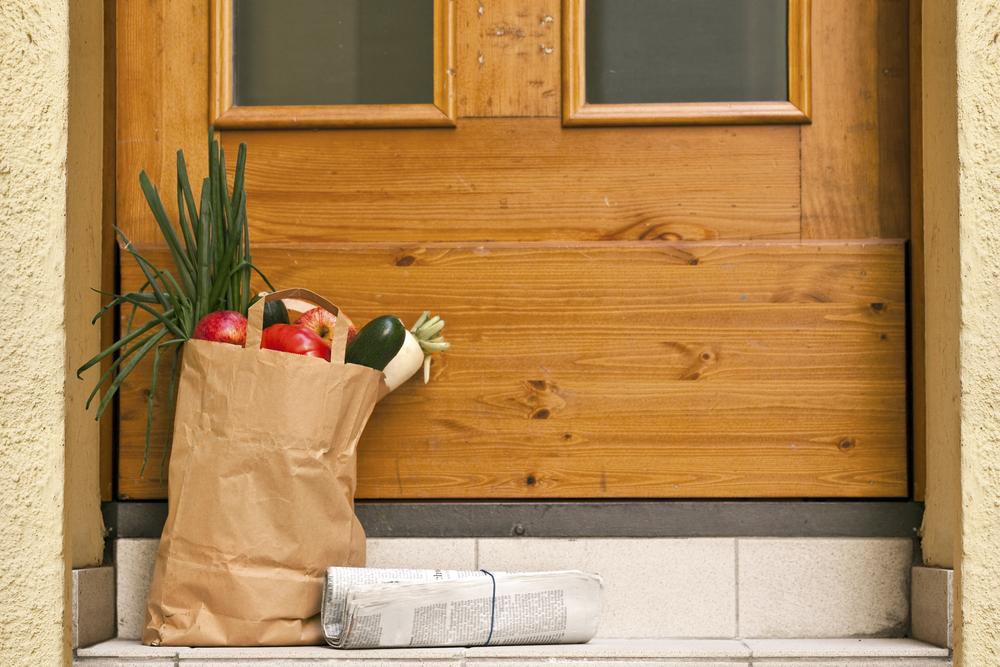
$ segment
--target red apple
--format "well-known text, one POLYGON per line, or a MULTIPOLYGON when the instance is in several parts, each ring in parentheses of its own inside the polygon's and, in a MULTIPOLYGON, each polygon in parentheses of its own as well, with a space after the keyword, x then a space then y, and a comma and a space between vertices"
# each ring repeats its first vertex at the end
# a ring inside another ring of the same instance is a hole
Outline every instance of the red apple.
POLYGON ((216 311, 205 316, 195 326, 192 338, 196 339, 227 343, 241 346, 245 344, 247 329, 247 320, 241 313, 233 311, 216 311))
MULTIPOLYGON (((322 338, 328 347, 332 345, 334 328, 339 318, 321 307, 316 307, 301 314, 294 323, 312 330, 322 338)), ((341 312, 339 317, 348 327, 347 342, 348 346, 359 331, 347 315, 341 312)))

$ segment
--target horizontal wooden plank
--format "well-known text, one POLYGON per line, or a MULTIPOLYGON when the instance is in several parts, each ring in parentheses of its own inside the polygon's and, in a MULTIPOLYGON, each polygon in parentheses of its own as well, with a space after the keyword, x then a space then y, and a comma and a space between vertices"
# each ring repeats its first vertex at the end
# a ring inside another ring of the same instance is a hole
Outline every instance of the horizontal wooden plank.
MULTIPOLYGON (((359 323, 389 311, 411 324, 425 308, 443 316, 453 348, 435 358, 429 385, 413 379, 381 401, 362 436, 358 498, 901 497, 907 492, 906 358, 904 246, 896 243, 786 244, 676 244, 623 242, 598 244, 511 244, 403 246, 255 250, 254 259, 277 287, 307 286, 333 300, 359 323)), ((120 494, 135 498, 162 497, 155 449, 144 480, 137 475, 145 432, 145 398, 150 375, 146 369, 125 382, 121 401, 120 494)), ((122 266, 123 285, 138 286, 135 268, 122 266)), ((153 432, 160 441, 165 429, 158 421, 153 432)))
MULTIPOLYGON (((559 118, 517 119, 461 119, 454 129, 367 129, 363 130, 222 132, 222 145, 234 157, 240 141, 249 144, 246 180, 253 243, 300 245, 371 242, 593 241, 612 240, 800 239, 799 136, 795 127, 561 128, 559 118)), ((136 243, 158 243, 152 218, 122 220, 126 234, 136 243)), ((164 200, 173 200, 173 177, 158 183, 164 200)), ((202 174, 191 172, 194 184, 202 174)))

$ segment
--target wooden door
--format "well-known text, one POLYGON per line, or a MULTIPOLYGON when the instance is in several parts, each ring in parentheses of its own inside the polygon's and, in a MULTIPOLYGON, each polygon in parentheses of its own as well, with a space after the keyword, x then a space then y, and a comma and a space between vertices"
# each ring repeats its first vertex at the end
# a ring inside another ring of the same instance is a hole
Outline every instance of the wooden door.
MULTIPOLYGON (((379 403, 360 444, 358 498, 605 498, 904 497, 908 494, 906 247, 909 232, 908 2, 839 0, 813 2, 808 34, 812 64, 810 124, 564 125, 564 18, 577 4, 555 0, 444 0, 454 31, 453 127, 336 127, 223 123, 218 135, 229 154, 246 141, 248 209, 255 261, 277 287, 307 286, 329 297, 360 323, 389 311, 411 324, 425 308, 443 316, 452 348, 434 360, 429 385, 412 380, 379 403)), ((136 176, 143 168, 172 202, 173 151, 183 148, 193 174, 205 174, 205 128, 221 107, 209 92, 211 7, 206 0, 117 5, 117 223, 144 252, 163 253, 136 176)), ((120 498, 165 498, 159 465, 165 422, 154 421, 154 446, 144 478, 138 475, 144 445, 146 370, 123 384, 119 422, 117 493, 120 498)), ((139 274, 126 258, 120 268, 122 289, 139 287, 139 274)))

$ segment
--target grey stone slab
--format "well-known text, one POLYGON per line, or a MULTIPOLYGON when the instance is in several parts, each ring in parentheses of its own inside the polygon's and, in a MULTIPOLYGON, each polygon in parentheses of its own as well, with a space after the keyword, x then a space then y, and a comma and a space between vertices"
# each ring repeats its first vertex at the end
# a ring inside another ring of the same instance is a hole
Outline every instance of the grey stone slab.
POLYGON ((176 660, 180 649, 176 647, 154 647, 143 645, 139 640, 116 638, 85 648, 78 649, 77 656, 81 658, 89 658, 144 659, 142 660, 163 659, 176 660))
POLYGON ((902 657, 881 659, 865 658, 818 659, 779 659, 775 660, 756 658, 753 662, 753 667, 953 667, 952 659, 943 657, 932 658, 920 657, 902 657))
POLYGON ((392 649, 345 651, 324 647, 191 648, 147 647, 134 640, 112 640, 78 651, 74 664, 80 667, 281 667, 303 667, 307 665, 325 665, 341 667, 416 667, 420 665, 494 667, 518 665, 544 667, 565 667, 596 664, 606 667, 683 665, 687 667, 715 667, 748 665, 778 667, 946 667, 951 664, 948 650, 910 639, 729 640, 598 638, 585 644, 458 648, 392 649))
POLYGON ((367 568, 406 568, 462 570, 476 570, 476 540, 465 538, 368 538, 367 543, 367 568))
POLYGON ((462 663, 459 659, 448 659, 444 661, 432 660, 415 660, 390 657, 388 658, 356 656, 348 656, 328 657, 324 659, 298 659, 288 658, 266 659, 262 660, 253 658, 219 661, 207 661, 199 659, 183 659, 178 662, 177 667, 302 667, 322 665, 332 667, 418 667, 430 665, 438 665, 452 667, 461 667, 462 663))
POLYGON ((746 638, 875 637, 903 637, 909 629, 909 581, 912 558, 913 541, 908 539, 823 538, 751 539, 740 538, 738 542, 739 636, 746 638))
POLYGON ((73 647, 87 646, 110 639, 115 636, 115 586, 114 569, 110 567, 73 569, 73 647))
POLYGON ((266 660, 268 665, 273 661, 308 661, 312 660, 359 661, 369 664, 373 661, 406 661, 460 661, 463 655, 464 647, 341 650, 326 646, 293 646, 291 647, 238 647, 188 648, 180 649, 178 654, 181 664, 200 662, 207 664, 234 664, 234 661, 260 662, 266 660))
POLYGON ((906 638, 826 638, 824 639, 744 639, 745 644, 750 648, 752 659, 765 658, 885 658, 947 658, 951 654, 947 649, 934 646, 917 640, 906 638))
POLYGON ((516 666, 535 667, 593 667, 750 667, 749 658, 727 659, 722 660, 678 659, 671 658, 665 659, 634 657, 621 659, 602 659, 598 662, 591 662, 577 658, 550 658, 526 659, 521 658, 505 659, 494 658, 478 659, 468 658, 464 664, 468 667, 512 667, 516 666))
POLYGON ((912 636, 935 645, 949 648, 953 648, 953 571, 948 569, 921 567, 913 567, 911 573, 911 608, 912 636))
POLYGON ((586 643, 578 644, 471 647, 465 650, 468 660, 489 658, 496 659, 541 660, 548 658, 553 660, 566 659, 584 660, 629 659, 750 659, 750 650, 740 640, 702 639, 676 639, 618 638, 598 637, 586 643))
POLYGON ((117 608, 117 636, 122 639, 140 639, 142 631, 146 606, 146 599, 152 578, 159 539, 117 539, 115 545, 116 558, 117 608))
POLYGON ((599 574, 603 580, 601 617, 598 627, 598 637, 678 637, 731 638, 736 636, 735 541, 727 538, 674 539, 664 538, 607 538, 585 539, 526 538, 521 540, 483 539, 479 540, 479 567, 488 570, 512 571, 580 570, 599 574))
MULTIPOLYGON (((122 658, 94 657, 78 657, 73 660, 74 667, 177 667, 177 663, 172 659, 153 659, 120 657, 122 658)), ((256 667, 263 667, 259 665, 256 667)))

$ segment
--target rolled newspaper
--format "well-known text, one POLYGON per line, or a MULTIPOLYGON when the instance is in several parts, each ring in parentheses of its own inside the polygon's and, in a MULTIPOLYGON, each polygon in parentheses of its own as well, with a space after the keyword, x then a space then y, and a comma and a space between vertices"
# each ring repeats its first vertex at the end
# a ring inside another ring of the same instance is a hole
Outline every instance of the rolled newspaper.
POLYGON ((599 620, 602 580, 598 575, 576 571, 530 572, 526 573, 333 567, 326 570, 321 619, 327 641, 332 647, 347 649, 399 647, 462 646, 570 643, 585 643, 596 635, 599 620))

